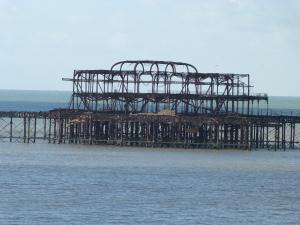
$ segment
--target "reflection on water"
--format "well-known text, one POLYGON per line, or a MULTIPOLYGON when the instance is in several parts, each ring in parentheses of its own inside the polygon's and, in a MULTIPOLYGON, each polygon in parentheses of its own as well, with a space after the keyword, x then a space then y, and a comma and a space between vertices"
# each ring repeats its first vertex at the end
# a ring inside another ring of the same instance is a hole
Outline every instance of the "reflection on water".
POLYGON ((300 221, 300 151, 277 152, 259 151, 219 151, 122 148, 106 146, 95 146, 36 144, 18 144, 0 143, 0 224, 184 224, 295 224, 300 221))

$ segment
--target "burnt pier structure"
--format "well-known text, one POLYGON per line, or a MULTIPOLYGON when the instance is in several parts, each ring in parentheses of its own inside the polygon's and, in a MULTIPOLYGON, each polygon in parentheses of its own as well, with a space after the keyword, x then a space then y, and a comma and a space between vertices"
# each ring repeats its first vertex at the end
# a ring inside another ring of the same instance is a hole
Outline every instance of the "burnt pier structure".
POLYGON ((269 115, 267 94, 252 94, 249 74, 215 73, 200 73, 193 65, 180 62, 158 61, 142 60, 144 61, 122 61, 115 64, 108 70, 75 70, 72 78, 64 78, 63 80, 72 82, 73 90, 69 105, 66 109, 54 109, 48 112, 0 112, 0 140, 14 142, 26 142, 47 141, 51 143, 96 144, 107 144, 125 146, 196 148, 281 149, 294 149, 300 147, 300 135, 298 134, 300 126, 300 117, 288 115, 269 115))

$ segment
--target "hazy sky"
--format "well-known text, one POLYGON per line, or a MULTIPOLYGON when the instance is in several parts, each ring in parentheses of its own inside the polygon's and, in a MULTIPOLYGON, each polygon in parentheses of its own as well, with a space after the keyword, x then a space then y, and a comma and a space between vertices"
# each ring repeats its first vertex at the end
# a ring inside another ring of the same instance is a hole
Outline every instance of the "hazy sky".
POLYGON ((130 59, 149 59, 183 61, 193 64, 202 72, 220 72, 251 73, 251 83, 256 86, 252 92, 266 92, 270 95, 300 95, 300 0, 162 0, 19 0, 0 0, 0 63, 1 75, 0 89, 25 89, 68 90, 72 87, 70 83, 61 81, 61 77, 70 77, 75 69, 108 69, 115 61, 130 59))

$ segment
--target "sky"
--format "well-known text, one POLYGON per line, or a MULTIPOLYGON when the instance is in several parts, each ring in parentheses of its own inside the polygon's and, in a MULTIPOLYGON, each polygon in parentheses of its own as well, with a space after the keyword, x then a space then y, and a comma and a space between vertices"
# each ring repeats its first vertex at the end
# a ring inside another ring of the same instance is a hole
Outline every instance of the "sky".
POLYGON ((279 96, 300 96, 300 1, 294 0, 137 0, 0 0, 0 64, 1 76, 0 89, 51 90, 71 90, 71 82, 61 81, 61 77, 71 77, 74 69, 109 69, 114 62, 130 59, 143 59, 181 61, 193 64, 197 67, 199 72, 249 73, 251 77, 251 83, 255 86, 252 91, 256 93, 266 93, 279 96))

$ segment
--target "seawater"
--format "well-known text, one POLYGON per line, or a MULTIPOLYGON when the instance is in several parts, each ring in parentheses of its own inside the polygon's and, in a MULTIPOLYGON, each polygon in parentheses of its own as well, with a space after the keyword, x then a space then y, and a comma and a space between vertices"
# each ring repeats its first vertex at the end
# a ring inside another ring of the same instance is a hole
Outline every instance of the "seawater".
MULTIPOLYGON (((149 148, 76 145, 62 144, 42 144, 0 143, 0 224, 226 224, 300 224, 300 151, 275 152, 271 151, 204 150, 168 149, 155 149, 149 148)), ((40 103, 44 103, 45 108, 55 105, 65 104, 62 98, 69 99, 69 93, 52 93, 40 92, 38 99, 27 92, 19 96, 10 96, 0 91, 0 107, 12 103, 14 110, 29 109, 36 111, 41 109, 40 103)), ((278 105, 283 109, 293 108, 287 104, 286 98, 278 105)), ((298 110, 295 102, 294 109, 298 110)))
MULTIPOLYGON (((12 90, 0 90, 0 111, 45 111, 50 110, 54 108, 67 108, 70 101, 71 96, 71 92, 67 91, 44 91, 12 90)), ((280 96, 270 96, 268 106, 270 113, 275 114, 287 114, 300 115, 300 96, 296 97, 280 96)), ((261 108, 267 108, 266 104, 262 102, 261 104, 261 108)), ((253 112, 256 113, 256 110, 253 112)))
POLYGON ((0 111, 47 111, 56 108, 67 108, 71 97, 71 93, 67 91, 39 91, 17 90, 0 90, 0 111))
POLYGON ((92 146, 45 144, 16 144, 2 143, 0 149, 0 224, 229 224, 299 224, 300 218, 300 151, 276 152, 270 151, 222 151, 155 149, 125 148, 105 146, 92 146))

